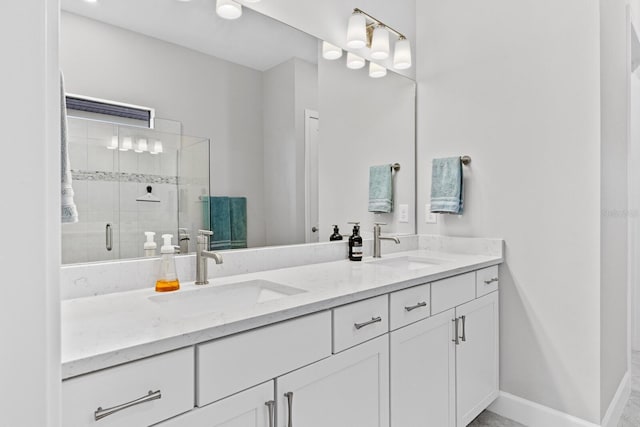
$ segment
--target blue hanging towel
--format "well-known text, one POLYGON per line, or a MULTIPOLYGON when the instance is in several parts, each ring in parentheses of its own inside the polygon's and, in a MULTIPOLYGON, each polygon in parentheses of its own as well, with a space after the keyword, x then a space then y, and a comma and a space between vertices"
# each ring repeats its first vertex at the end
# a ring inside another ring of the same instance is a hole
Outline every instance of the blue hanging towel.
POLYGON ((460 157, 452 157, 450 158, 434 159, 432 165, 431 207, 431 212, 436 213, 463 214, 463 174, 462 163, 460 157))
POLYGON ((218 196, 210 198, 211 230, 214 233, 210 241, 210 250, 218 250, 231 249, 231 234, 230 211, 230 204, 229 197, 223 197, 218 196))
POLYGON ((369 176, 369 194, 368 211, 378 213, 390 213, 393 209, 393 196, 392 173, 391 164, 386 164, 384 165, 370 167, 369 176))
POLYGON ((247 248, 247 201, 246 197, 230 197, 230 211, 231 233, 231 248, 234 249, 247 248))

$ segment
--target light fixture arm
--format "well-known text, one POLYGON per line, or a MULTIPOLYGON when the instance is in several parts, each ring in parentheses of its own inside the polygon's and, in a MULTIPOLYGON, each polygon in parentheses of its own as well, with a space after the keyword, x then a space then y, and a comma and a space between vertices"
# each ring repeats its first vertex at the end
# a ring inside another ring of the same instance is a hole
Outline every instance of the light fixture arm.
POLYGON ((389 31, 393 33, 398 36, 398 38, 402 40, 407 38, 403 34, 389 26, 388 25, 372 16, 358 8, 355 8, 353 12, 355 15, 355 13, 363 15, 367 20, 372 22, 368 22, 368 26, 383 26, 389 31))

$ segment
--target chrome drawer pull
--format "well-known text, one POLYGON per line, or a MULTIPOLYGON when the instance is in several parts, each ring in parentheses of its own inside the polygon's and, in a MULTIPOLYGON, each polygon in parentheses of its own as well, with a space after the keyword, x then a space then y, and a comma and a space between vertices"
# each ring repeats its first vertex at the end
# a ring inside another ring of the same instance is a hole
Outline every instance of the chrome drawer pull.
POLYGON ((461 317, 462 323, 462 333, 461 340, 462 342, 466 342, 466 315, 462 315, 461 317))
POLYGON ((288 427, 293 427, 292 415, 293 403, 293 392, 288 392, 284 394, 287 399, 288 405, 288 427))
POLYGON ((108 222, 105 227, 105 246, 107 251, 112 251, 113 247, 113 234, 112 225, 108 222))
POLYGON ((94 413, 95 421, 100 420, 108 416, 123 410, 137 405, 155 400, 161 399, 161 390, 154 391, 149 391, 147 395, 123 404, 108 408, 104 409, 102 407, 98 407, 94 413))
POLYGON ((410 312, 418 308, 424 307, 428 306, 426 302, 420 302, 413 306, 406 306, 404 307, 407 312, 410 312))
POLYGON ((265 404, 268 408, 269 423, 269 427, 274 427, 274 413, 275 401, 272 400, 265 403, 265 404))
POLYGON ((361 323, 355 323, 354 325, 357 330, 358 330, 366 326, 380 322, 382 322, 382 318, 380 317, 374 317, 369 321, 368 321, 361 323))
POLYGON ((451 340, 457 345, 459 345, 460 344, 458 330, 459 332, 459 318, 452 319, 452 321, 453 323, 454 321, 454 336, 455 338, 451 340))
POLYGON ((486 280, 483 282, 487 285, 492 284, 490 283, 498 282, 498 277, 495 277, 488 280, 486 280))

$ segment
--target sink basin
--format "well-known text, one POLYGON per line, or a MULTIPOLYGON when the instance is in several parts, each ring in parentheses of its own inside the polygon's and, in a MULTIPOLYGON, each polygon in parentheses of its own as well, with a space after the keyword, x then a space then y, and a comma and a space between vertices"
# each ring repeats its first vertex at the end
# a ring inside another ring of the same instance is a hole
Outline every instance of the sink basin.
POLYGON ((406 256, 401 257, 385 258, 376 259, 368 261, 369 263, 386 267, 403 270, 409 270, 409 271, 432 267, 448 262, 448 260, 442 259, 422 257, 406 256))
POLYGON ((301 289, 264 280, 253 280, 220 286, 205 285, 200 288, 150 296, 149 300, 159 305, 161 310, 189 317, 236 309, 250 308, 259 304, 306 292, 301 289))

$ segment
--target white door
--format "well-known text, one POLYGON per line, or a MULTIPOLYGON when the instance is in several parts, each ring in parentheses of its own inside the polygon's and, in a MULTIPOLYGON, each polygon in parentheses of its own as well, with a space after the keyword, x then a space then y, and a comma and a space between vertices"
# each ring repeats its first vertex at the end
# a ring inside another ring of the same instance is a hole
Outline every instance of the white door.
POLYGON ((455 427, 455 344, 453 340, 453 325, 452 320, 456 317, 453 309, 402 328, 391 333, 390 344, 390 352, 391 368, 390 372, 391 392, 391 427, 455 427))
POLYGON ((330 234, 328 230, 319 230, 319 176, 318 157, 319 153, 318 149, 319 139, 319 116, 317 112, 310 110, 305 110, 305 222, 306 230, 305 235, 307 243, 319 242, 321 235, 330 234))
POLYGON ((456 347, 456 362, 457 374, 456 378, 457 406, 457 426, 462 427, 466 426, 498 397, 499 384, 499 303, 497 291, 477 299, 456 308, 456 315, 459 320, 458 334, 461 342, 456 347))
POLYGON ((274 382, 271 381, 250 389, 201 408, 197 408, 188 413, 159 424, 158 427, 273 427, 275 423, 274 382))
POLYGON ((278 415, 278 426, 283 427, 295 426, 302 427, 389 427, 389 343, 388 334, 340 353, 277 379, 278 415))

